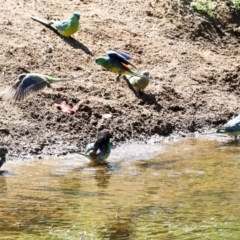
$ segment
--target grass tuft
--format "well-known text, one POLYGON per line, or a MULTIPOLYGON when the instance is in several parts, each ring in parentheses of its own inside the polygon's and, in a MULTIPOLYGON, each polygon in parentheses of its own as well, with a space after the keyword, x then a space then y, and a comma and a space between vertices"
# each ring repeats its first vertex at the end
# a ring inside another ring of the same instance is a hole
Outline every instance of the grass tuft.
POLYGON ((214 2, 206 0, 197 0, 193 1, 190 5, 194 10, 195 11, 199 12, 199 13, 207 16, 211 18, 214 18, 214 12, 217 6, 218 5, 214 2))
POLYGON ((230 4, 230 6, 233 10, 238 11, 240 11, 240 0, 229 0, 230 4))

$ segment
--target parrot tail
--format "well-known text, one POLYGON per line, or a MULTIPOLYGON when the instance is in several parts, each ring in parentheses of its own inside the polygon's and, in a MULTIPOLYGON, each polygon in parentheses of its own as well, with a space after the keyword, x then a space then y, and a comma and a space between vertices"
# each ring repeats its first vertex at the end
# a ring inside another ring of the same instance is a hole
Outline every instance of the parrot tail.
POLYGON ((88 157, 88 155, 84 153, 80 152, 75 152, 78 154, 83 156, 88 157))
POLYGON ((38 22, 42 24, 47 27, 51 26, 49 24, 51 23, 48 21, 44 20, 31 16, 31 20, 32 18, 33 20, 38 22))
POLYGON ((214 131, 212 132, 208 132, 200 133, 200 135, 213 135, 221 132, 214 131))
POLYGON ((76 152, 76 153, 85 157, 91 160, 93 159, 87 154, 80 152, 76 152))
MULTIPOLYGON (((65 81, 72 81, 77 80, 81 77, 83 76, 77 76, 79 77, 75 77, 70 79, 60 79, 58 80, 65 81)), ((85 79, 81 80, 81 81, 85 81, 83 80, 85 79)))
POLYGON ((57 29, 52 26, 52 22, 51 22, 44 20, 31 16, 31 20, 32 18, 35 22, 36 21, 40 23, 51 30, 58 35, 60 35, 61 36, 58 31, 57 29))
MULTIPOLYGON (((54 83, 60 82, 63 81, 72 81, 79 80, 80 77, 82 77, 82 74, 81 76, 70 78, 65 78, 67 79, 63 78, 55 78, 53 79, 49 78, 48 80, 51 84, 54 83)), ((83 82, 85 80, 83 79, 79 82, 83 82)))
POLYGON ((77 152, 77 154, 81 155, 89 159, 90 160, 95 162, 96 160, 97 155, 96 157, 95 157, 88 154, 83 153, 81 152, 77 152))

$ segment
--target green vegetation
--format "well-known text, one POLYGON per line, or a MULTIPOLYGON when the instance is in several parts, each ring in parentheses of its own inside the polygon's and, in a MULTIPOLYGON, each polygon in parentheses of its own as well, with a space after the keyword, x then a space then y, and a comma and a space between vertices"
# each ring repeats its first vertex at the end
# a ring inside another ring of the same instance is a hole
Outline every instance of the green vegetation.
POLYGON ((214 18, 214 11, 217 5, 216 3, 211 1, 205 0, 196 0, 194 1, 189 5, 194 9, 194 10, 211 18, 214 18))
POLYGON ((8 120, 4 120, 3 123, 6 127, 8 129, 6 129, 9 133, 11 129, 11 128, 10 124, 8 120))
POLYGON ((4 66, 2 72, 3 70, 3 75, 4 75, 10 71, 10 63, 6 63, 4 66))
POLYGON ((230 7, 236 11, 240 11, 240 0, 229 0, 231 5, 232 6, 230 7))
POLYGON ((236 35, 239 36, 240 34, 240 28, 239 27, 233 30, 236 35))

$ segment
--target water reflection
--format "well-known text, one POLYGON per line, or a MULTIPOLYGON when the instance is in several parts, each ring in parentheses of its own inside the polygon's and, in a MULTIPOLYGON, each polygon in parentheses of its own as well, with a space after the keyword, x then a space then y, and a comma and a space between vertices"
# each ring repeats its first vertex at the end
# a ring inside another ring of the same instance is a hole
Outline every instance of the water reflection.
POLYGON ((4 176, 5 175, 5 171, 1 171, 0 174, 0 198, 2 198, 6 195, 7 189, 6 180, 4 176))
POLYGON ((111 170, 111 165, 108 164, 107 166, 102 166, 96 167, 95 171, 94 178, 97 182, 97 186, 100 188, 106 188, 108 187, 110 178, 112 173, 111 170))
POLYGON ((150 146, 146 151, 148 155, 145 161, 144 146, 138 147, 129 146, 132 155, 128 158, 126 146, 122 149, 115 149, 109 159, 109 164, 100 166, 93 166, 85 159, 78 156, 72 155, 59 159, 40 160, 24 162, 7 163, 4 168, 16 174, 8 176, 0 176, 0 237, 10 239, 172 239, 239 239, 240 233, 240 193, 240 170, 239 143, 212 141, 201 139, 190 139, 161 147, 161 151, 158 156, 154 156, 159 147, 150 146), (139 159, 134 158, 134 152, 138 153, 139 159))

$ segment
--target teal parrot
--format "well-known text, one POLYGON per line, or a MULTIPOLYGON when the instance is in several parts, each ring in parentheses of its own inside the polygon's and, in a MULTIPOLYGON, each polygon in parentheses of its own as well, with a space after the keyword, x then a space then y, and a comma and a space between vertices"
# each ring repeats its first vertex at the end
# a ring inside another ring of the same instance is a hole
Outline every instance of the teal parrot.
POLYGON ((139 93, 143 92, 144 89, 148 86, 149 82, 149 72, 147 71, 143 71, 142 74, 143 76, 142 77, 127 75, 125 75, 127 79, 132 86, 138 96, 139 96, 139 93))
POLYGON ((0 148, 0 169, 2 166, 6 161, 6 155, 8 152, 9 151, 5 148, 0 148))
POLYGON ((226 134, 227 134, 234 137, 236 141, 239 134, 240 136, 240 113, 238 116, 234 118, 229 121, 224 125, 221 128, 217 129, 217 133, 226 134))
POLYGON ((28 97, 31 94, 39 91, 46 87, 50 87, 51 84, 60 82, 65 81, 71 81, 76 79, 77 78, 67 79, 61 79, 41 74, 33 73, 26 73, 28 74, 23 73, 25 74, 20 74, 15 82, 5 93, 6 96, 12 98, 16 101, 22 101, 28 97))
POLYGON ((36 18, 37 17, 30 17, 34 20, 46 26, 51 27, 58 31, 58 33, 62 36, 66 37, 70 37, 70 36, 78 31, 80 26, 79 20, 80 18, 80 13, 78 12, 73 12, 69 17, 68 19, 61 21, 50 21, 50 22, 36 18))
POLYGON ((110 50, 106 52, 106 56, 100 56, 95 58, 95 62, 99 65, 111 72, 119 74, 118 75, 117 80, 119 80, 120 76, 123 74, 127 74, 138 77, 143 77, 143 75, 142 75, 135 70, 132 69, 129 65, 136 69, 136 67, 127 60, 131 60, 131 56, 123 52, 110 50))
POLYGON ((96 142, 88 144, 86 149, 85 153, 78 152, 78 154, 82 155, 86 157, 92 161, 98 163, 105 163, 111 152, 112 147, 113 145, 111 141, 110 143, 110 138, 112 138, 112 136, 110 133, 106 132, 101 132, 103 133, 100 133, 96 142))

